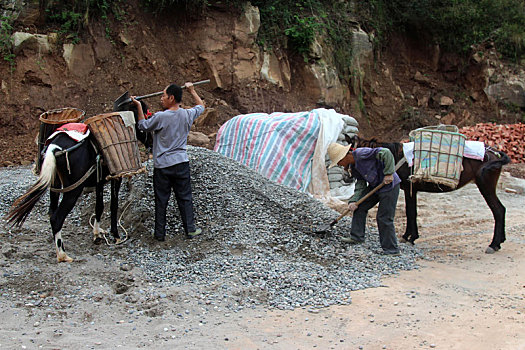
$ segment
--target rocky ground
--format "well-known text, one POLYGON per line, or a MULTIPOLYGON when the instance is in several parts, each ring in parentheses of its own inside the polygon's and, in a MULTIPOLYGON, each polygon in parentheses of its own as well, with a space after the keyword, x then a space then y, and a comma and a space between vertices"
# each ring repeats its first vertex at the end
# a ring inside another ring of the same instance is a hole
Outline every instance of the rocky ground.
MULTIPOLYGON (((307 196, 267 181, 248 169, 205 149, 192 148, 190 152, 196 211, 199 225, 204 228, 203 236, 190 241, 183 238, 176 209, 172 207, 168 223, 169 235, 166 242, 159 243, 151 239, 154 207, 151 194, 151 176, 136 176, 121 192, 122 223, 130 238, 122 245, 92 245, 88 223, 93 209, 93 194, 86 194, 67 219, 63 231, 67 251, 76 260, 70 264, 57 264, 46 214, 47 200, 42 200, 21 229, 2 226, 0 292, 1 348, 92 348, 96 349, 133 348, 174 348, 262 349, 267 348, 414 349, 439 348, 516 349, 524 346, 524 281, 525 217, 523 210, 524 180, 504 174, 498 193, 507 210, 507 239, 501 251, 492 255, 482 253, 492 237, 493 219, 474 184, 447 194, 420 194, 419 209, 420 239, 415 247, 402 244, 402 257, 380 256, 374 220, 369 220, 369 236, 366 244, 355 247, 343 244, 337 239, 350 228, 346 217, 327 235, 314 235, 315 229, 338 215, 307 196)), ((0 169, 1 215, 5 214, 9 206, 35 179, 27 166, 0 169)), ((403 232, 403 201, 400 197, 396 227, 403 232)))

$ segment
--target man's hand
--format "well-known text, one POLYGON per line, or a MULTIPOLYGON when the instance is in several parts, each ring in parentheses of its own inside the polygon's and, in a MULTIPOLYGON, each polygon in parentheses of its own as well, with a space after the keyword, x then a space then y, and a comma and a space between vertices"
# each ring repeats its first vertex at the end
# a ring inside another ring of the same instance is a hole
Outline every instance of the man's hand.
POLYGON ((204 106, 204 104, 202 100, 198 95, 195 89, 194 84, 190 82, 186 82, 185 85, 185 87, 193 97, 197 105, 201 105, 204 106))
POLYGON ((136 100, 136 96, 131 96, 131 100, 137 107, 140 106, 141 106, 140 101, 136 100))
POLYGON ((349 202, 348 209, 353 212, 354 211, 358 208, 358 206, 355 202, 351 202, 350 204, 349 202))
POLYGON ((388 185, 388 184, 392 183, 394 178, 392 174, 388 175, 385 175, 383 183, 388 185))
POLYGON ((131 96, 131 99, 132 101, 135 105, 137 109, 137 114, 138 120, 146 119, 144 117, 144 115, 140 101, 136 100, 135 96, 131 96))

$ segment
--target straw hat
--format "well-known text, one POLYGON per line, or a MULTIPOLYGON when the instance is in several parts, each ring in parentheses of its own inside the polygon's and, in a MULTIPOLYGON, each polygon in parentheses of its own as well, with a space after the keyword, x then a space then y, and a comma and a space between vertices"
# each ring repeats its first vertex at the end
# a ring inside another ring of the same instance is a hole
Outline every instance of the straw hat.
POLYGON ((331 168, 337 165, 337 163, 345 157, 351 147, 351 145, 345 146, 342 145, 337 143, 331 143, 328 147, 328 148, 327 152, 331 161, 331 165, 327 168, 331 168))

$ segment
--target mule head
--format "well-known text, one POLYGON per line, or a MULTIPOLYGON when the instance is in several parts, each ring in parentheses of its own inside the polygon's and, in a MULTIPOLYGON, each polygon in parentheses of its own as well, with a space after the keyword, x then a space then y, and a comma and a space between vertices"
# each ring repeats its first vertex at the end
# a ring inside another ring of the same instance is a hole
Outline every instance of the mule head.
POLYGON ((368 139, 363 139, 356 135, 350 136, 347 134, 344 135, 346 141, 351 147, 351 149, 362 147, 376 148, 377 147, 385 146, 385 143, 383 143, 379 142, 376 138, 368 139))
POLYGON ((357 135, 349 136, 348 134, 344 134, 345 141, 351 146, 351 149, 355 149, 356 148, 357 140, 357 135))

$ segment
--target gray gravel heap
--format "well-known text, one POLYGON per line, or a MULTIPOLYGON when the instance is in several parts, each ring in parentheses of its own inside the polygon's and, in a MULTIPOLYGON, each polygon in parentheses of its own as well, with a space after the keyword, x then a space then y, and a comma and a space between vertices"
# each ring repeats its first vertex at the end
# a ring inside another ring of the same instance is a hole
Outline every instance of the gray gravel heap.
MULTIPOLYGON (((254 307, 261 304, 281 309, 290 309, 309 306, 313 308, 351 303, 350 291, 381 286, 381 276, 417 268, 415 259, 422 254, 412 246, 401 244, 402 256, 394 257, 381 255, 377 232, 373 227, 367 234, 366 243, 354 246, 339 242, 340 236, 350 231, 350 218, 344 218, 328 234, 320 235, 313 233, 317 228, 332 221, 338 214, 307 194, 269 181, 251 169, 219 154, 202 148, 189 147, 194 201, 197 223, 203 230, 202 236, 189 240, 185 238, 173 196, 168 207, 167 242, 161 243, 152 240, 154 220, 154 199, 152 185, 152 161, 147 162, 148 175, 135 176, 131 181, 131 186, 124 185, 121 190, 121 208, 131 203, 121 219, 131 238, 126 245, 126 259, 145 271, 152 283, 164 286, 184 287, 188 294, 213 304, 215 300, 228 300, 239 307, 254 307)), ((7 205, 32 183, 25 177, 18 181, 0 184, 3 214, 7 209, 7 205)), ((80 201, 66 221, 70 222, 80 215, 79 225, 86 225, 87 212, 92 212, 94 195, 90 194, 80 201)), ((34 210, 45 214, 45 204, 34 210)), ((19 168, 13 171, 30 171, 19 168)))
MULTIPOLYGON (((326 235, 320 236, 314 233, 321 225, 332 222, 339 214, 308 195, 270 181, 249 168, 219 154, 202 148, 189 147, 193 191, 197 223, 204 231, 203 237, 190 240, 184 239, 177 208, 172 205, 168 210, 168 242, 175 235, 176 243, 168 249, 151 249, 151 245, 132 245, 134 263, 143 266, 152 280, 169 284, 207 286, 217 294, 232 297, 241 304, 267 303, 271 306, 283 309, 287 309, 309 305, 317 307, 350 303, 350 291, 381 285, 380 276, 416 268, 415 257, 420 254, 412 247, 402 245, 403 256, 391 257, 381 255, 377 232, 373 231, 365 244, 354 246, 339 242, 339 237, 350 230, 350 219, 344 218, 326 235)), ((150 174, 147 179, 140 177, 134 178, 133 191, 139 191, 138 203, 134 202, 132 212, 146 210, 152 213, 154 207, 151 178, 152 165, 148 164, 150 174)), ((147 235, 152 236, 154 215, 148 215, 143 224, 148 230, 147 235)))

